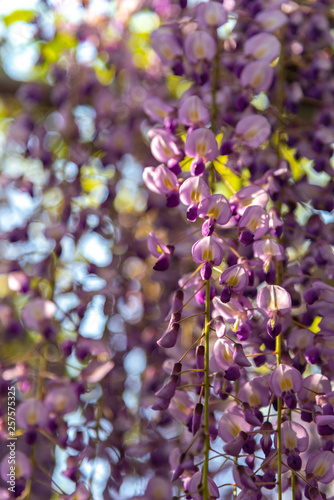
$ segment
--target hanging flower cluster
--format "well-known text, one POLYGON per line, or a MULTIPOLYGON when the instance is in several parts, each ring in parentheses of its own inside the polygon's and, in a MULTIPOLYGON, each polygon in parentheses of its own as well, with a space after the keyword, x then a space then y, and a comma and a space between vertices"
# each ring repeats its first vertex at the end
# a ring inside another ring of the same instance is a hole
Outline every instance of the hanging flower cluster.
POLYGON ((29 21, 42 81, 20 84, 15 98, 3 99, 6 142, 0 176, 1 218, 0 309, 0 399, 0 499, 86 500, 113 499, 153 500, 278 499, 288 494, 295 500, 333 499, 334 463, 334 314, 333 147, 334 139, 333 14, 330 0, 309 1, 227 0, 221 1, 153 0, 114 3, 97 15, 97 3, 83 0, 72 20, 55 2, 43 1, 29 21), (15 488, 9 488, 11 450, 6 447, 11 438, 16 441, 15 488), (15 427, 11 419, 9 400, 15 402, 15 427), (14 213, 15 198, 27 209, 14 213))

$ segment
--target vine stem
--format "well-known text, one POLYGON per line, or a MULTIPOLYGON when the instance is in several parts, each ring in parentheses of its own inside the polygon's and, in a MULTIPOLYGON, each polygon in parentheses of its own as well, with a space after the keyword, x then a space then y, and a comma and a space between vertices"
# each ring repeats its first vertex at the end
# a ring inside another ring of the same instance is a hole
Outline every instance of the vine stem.
POLYGON ((210 445, 209 422, 209 393, 210 389, 209 370, 209 345, 210 323, 210 280, 206 280, 206 307, 205 330, 205 365, 204 380, 205 394, 204 417, 205 450, 205 454, 203 468, 203 500, 209 500, 208 479, 209 459, 210 445))

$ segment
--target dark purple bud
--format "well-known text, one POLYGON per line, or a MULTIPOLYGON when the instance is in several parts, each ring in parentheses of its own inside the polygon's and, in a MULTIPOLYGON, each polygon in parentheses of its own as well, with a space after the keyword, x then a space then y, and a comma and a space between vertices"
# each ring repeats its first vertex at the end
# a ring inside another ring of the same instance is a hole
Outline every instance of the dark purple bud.
POLYGON ((233 141, 229 140, 225 141, 221 144, 221 146, 220 151, 223 156, 231 154, 233 151, 233 141))
POLYGON ((254 414, 250 408, 249 408, 244 411, 245 420, 251 425, 254 426, 261 426, 261 422, 254 414))
POLYGON ((230 455, 234 456, 238 456, 243 446, 247 440, 247 435, 245 432, 241 431, 235 439, 229 442, 225 445, 223 447, 224 452, 230 455))
POLYGON ((251 331, 249 326, 245 323, 244 322, 236 331, 236 335, 237 335, 239 340, 242 341, 244 341, 248 339, 250 335, 251 331))
POLYGON ((298 453, 294 452, 290 452, 287 458, 287 463, 290 468, 296 471, 298 471, 300 470, 302 465, 302 461, 300 456, 298 453))
POLYGON ((265 456, 267 456, 271 450, 272 445, 272 441, 270 432, 268 432, 273 430, 272 424, 268 421, 267 421, 265 422, 264 422, 261 428, 262 431, 269 431, 263 433, 261 438, 260 440, 260 444, 265 456))
POLYGON ((230 301, 231 295, 231 289, 229 285, 225 284, 221 292, 220 299, 223 303, 226 303, 230 301))
POLYGON ((255 457, 251 455, 250 455, 245 458, 245 461, 248 467, 249 467, 253 470, 255 466, 255 457))
POLYGON ((200 271, 201 276, 203 280, 208 280, 211 278, 212 272, 212 267, 211 263, 207 262, 205 262, 200 271))
POLYGON ((235 344, 235 349, 233 355, 233 361, 242 367, 247 367, 251 366, 251 364, 248 359, 244 353, 242 345, 238 343, 235 344))
POLYGON ((334 447, 333 441, 329 440, 325 442, 322 448, 324 452, 325 451, 329 451, 333 452, 333 445, 334 447))
POLYGON ((307 303, 307 304, 312 305, 319 297, 319 293, 316 289, 312 288, 311 288, 304 293, 304 298, 307 303))
POLYGON ((179 478, 183 473, 185 469, 181 466, 183 465, 178 465, 175 470, 172 476, 171 481, 172 482, 173 482, 179 478))
POLYGON ((308 423, 312 422, 313 418, 312 415, 313 414, 309 412, 311 411, 305 411, 310 409, 308 408, 301 411, 301 420, 308 423))
POLYGON ((246 246, 247 246, 253 243, 254 237, 252 232, 248 230, 245 230, 241 232, 239 239, 240 242, 246 246))
POLYGON ((174 75, 178 76, 182 76, 184 73, 184 69, 183 65, 182 60, 177 60, 174 64, 172 68, 174 75))
POLYGON ((187 6, 187 0, 179 0, 179 4, 182 9, 185 9, 187 6))
POLYGON ((199 176, 203 175, 205 169, 205 165, 204 161, 200 158, 196 158, 191 164, 190 171, 192 176, 199 176))
POLYGON ((316 347, 308 347, 305 351, 305 359, 311 364, 315 364, 320 362, 321 361, 320 350, 316 347))
POLYGON ((274 483, 272 484, 268 484, 264 485, 264 488, 269 489, 273 489, 276 487, 275 482, 276 478, 275 477, 275 473, 271 471, 266 471, 262 477, 261 480, 261 482, 266 483, 274 483))
MULTIPOLYGON (((308 495, 307 499, 308 498, 311 500, 326 500, 326 495, 321 493, 318 489, 317 487, 313 486, 310 489, 309 487, 308 495)), ((306 497, 306 492, 305 495, 306 497)))
POLYGON ((196 220, 198 212, 198 209, 197 205, 190 205, 187 210, 187 220, 191 222, 193 222, 196 220))
POLYGON ((328 425, 317 425, 317 431, 320 436, 326 436, 333 435, 334 433, 334 429, 328 425))
MULTIPOLYGON (((205 348, 202 344, 201 346, 198 346, 196 350, 196 368, 202 370, 204 370, 205 362, 205 348)), ((199 378, 202 379, 204 378, 204 371, 202 372, 198 372, 199 378)))
MULTIPOLYGON (((267 360, 266 356, 263 354, 264 355, 255 356, 253 359, 253 361, 256 367, 259 367, 263 365, 267 360)), ((241 338, 240 340, 242 340, 241 338)))
POLYGON ((182 171, 179 163, 177 159, 171 158, 173 159, 168 160, 167 165, 170 171, 171 170, 175 175, 179 175, 181 172, 182 171))
POLYGON ((76 343, 70 340, 65 340, 60 344, 60 348, 64 355, 66 357, 70 356, 71 353, 75 344, 76 343))
POLYGON ((152 410, 158 411, 162 411, 167 409, 170 403, 170 400, 164 399, 159 399, 155 404, 151 406, 152 410))
POLYGON ((172 323, 171 325, 163 335, 157 342, 160 347, 167 348, 171 348, 175 346, 177 340, 178 334, 178 332, 180 328, 180 324, 178 323, 172 323))
POLYGON ((168 208, 172 208, 178 206, 180 202, 178 192, 174 191, 166 195, 167 201, 166 200, 166 205, 168 208))
POLYGON ((326 415, 332 415, 334 414, 333 407, 330 403, 327 403, 322 406, 323 414, 326 415))
POLYGON ((295 394, 291 393, 287 393, 284 398, 285 403, 288 408, 291 409, 295 409, 297 405, 297 400, 295 394))
POLYGON ((212 219, 208 219, 203 223, 202 228, 202 234, 204 237, 209 236, 210 236, 213 234, 215 227, 214 222, 212 219))
POLYGON ((154 394, 158 397, 164 399, 168 399, 170 400, 174 395, 177 387, 178 379, 178 375, 171 375, 169 379, 165 385, 157 392, 154 394))
POLYGON ((272 322, 272 320, 268 320, 266 328, 269 336, 274 339, 275 338, 280 334, 282 330, 282 326, 280 322, 276 322, 273 327, 272 322))
POLYGON ((201 423, 201 419, 203 410, 203 406, 201 403, 197 403, 195 406, 192 419, 192 434, 195 435, 198 431, 200 429, 201 423))
POLYGON ((32 428, 30 429, 28 429, 25 434, 25 440, 27 444, 31 446, 32 445, 36 442, 37 438, 37 433, 36 429, 32 428))
POLYGON ((182 369, 182 363, 178 362, 174 364, 171 375, 176 375, 180 376, 182 369))
POLYGON ((165 271, 169 268, 170 262, 170 256, 166 254, 161 254, 156 263, 153 267, 154 270, 159 271, 165 271))
POLYGON ((240 378, 240 372, 239 368, 235 365, 233 365, 228 368, 224 376, 224 378, 225 378, 230 381, 234 381, 240 378))
POLYGON ((253 438, 249 436, 248 437, 245 443, 242 448, 245 453, 252 455, 255 451, 256 444, 254 438, 253 438))
POLYGON ((172 302, 172 312, 175 313, 180 310, 181 310, 183 306, 184 294, 182 290, 177 290, 174 294, 172 302))
POLYGON ((243 95, 242 95, 238 97, 235 102, 235 108, 239 111, 241 112, 244 111, 249 104, 249 100, 243 95))

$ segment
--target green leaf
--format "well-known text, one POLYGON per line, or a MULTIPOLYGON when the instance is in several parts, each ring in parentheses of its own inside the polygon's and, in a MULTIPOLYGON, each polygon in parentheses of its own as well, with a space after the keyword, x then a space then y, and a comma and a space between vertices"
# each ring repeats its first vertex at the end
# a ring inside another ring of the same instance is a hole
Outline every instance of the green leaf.
POLYGON ((19 9, 3 17, 3 21, 6 26, 7 27, 16 22, 29 22, 35 17, 36 13, 34 10, 27 10, 19 9))
POLYGON ((298 160, 294 157, 295 150, 289 147, 285 144, 279 143, 279 152, 280 156, 286 160, 289 164, 292 172, 292 176, 295 181, 300 179, 305 173, 305 168, 307 163, 310 161, 303 157, 298 160))
MULTIPOLYGON (((221 175, 224 185, 223 194, 228 198, 237 191, 241 189, 242 185, 242 179, 232 172, 225 164, 226 160, 227 160, 227 156, 220 156, 212 163, 217 172, 221 175)), ((221 193, 221 187, 220 190, 221 193)))

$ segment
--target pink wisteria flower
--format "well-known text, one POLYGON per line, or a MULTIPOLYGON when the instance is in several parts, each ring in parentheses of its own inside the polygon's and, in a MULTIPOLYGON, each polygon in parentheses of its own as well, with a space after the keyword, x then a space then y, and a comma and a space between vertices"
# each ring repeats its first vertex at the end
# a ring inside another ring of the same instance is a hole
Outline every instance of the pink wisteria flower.
POLYGON ((200 26, 204 27, 213 28, 217 28, 224 24, 227 20, 227 13, 221 3, 215 1, 211 1, 207 3, 201 2, 197 9, 197 20, 200 26))
POLYGON ((272 391, 277 397, 284 397, 286 405, 290 408, 294 409, 297 403, 296 399, 295 394, 300 392, 303 387, 303 381, 302 377, 300 373, 297 369, 289 365, 279 364, 273 371, 270 376, 269 380, 269 384, 272 391))
POLYGON ((42 329, 54 316, 57 308, 55 303, 49 300, 40 298, 36 298, 28 301, 28 302, 23 308, 21 314, 24 325, 29 329, 38 331, 42 329))
POLYGON ((202 228, 202 232, 203 236, 210 236, 213 232, 215 223, 221 225, 225 225, 230 220, 231 216, 231 211, 230 206, 227 200, 223 195, 219 194, 215 194, 204 198, 203 198, 198 207, 198 216, 207 219, 204 223, 202 228))
POLYGON ((181 186, 179 192, 180 201, 185 205, 188 205, 187 215, 187 219, 192 222, 195 221, 198 215, 198 206, 202 200, 210 196, 210 190, 205 181, 199 176, 194 176, 196 177, 191 177, 185 180, 181 186))
POLYGON ((164 271, 168 269, 170 264, 170 259, 172 256, 174 251, 174 247, 170 245, 166 245, 156 236, 154 232, 150 232, 148 237, 147 242, 148 249, 153 256, 158 258, 158 260, 152 269, 159 271, 164 271))
POLYGON ((269 228, 269 217, 266 211, 260 206, 253 206, 247 207, 240 220, 239 221, 239 228, 243 230, 240 235, 240 241, 246 246, 250 244, 255 240, 259 239, 266 234, 269 228))
POLYGON ((286 14, 280 10, 274 9, 269 9, 258 13, 255 17, 255 21, 259 23, 264 31, 268 32, 272 32, 277 30, 285 26, 288 22, 288 18, 286 14))
POLYGON ((248 63, 244 68, 241 74, 240 79, 242 86, 246 88, 251 88, 255 94, 262 91, 266 92, 270 87, 272 83, 274 75, 274 70, 269 63, 265 61, 260 60, 248 63))
POLYGON ((207 125, 210 121, 210 115, 209 111, 205 105, 200 97, 193 95, 185 98, 181 104, 178 111, 178 121, 184 125, 191 126, 202 126, 207 125))
POLYGON ((213 236, 208 236, 199 240, 193 245, 192 250, 193 261, 199 264, 204 264, 201 270, 201 275, 203 280, 206 280, 210 278, 212 273, 212 265, 218 265, 221 263, 223 256, 223 250, 221 246, 215 239, 213 236))
POLYGON ((45 427, 48 417, 49 413, 43 402, 38 400, 34 398, 29 398, 21 403, 18 407, 16 413, 16 417, 18 426, 24 429, 31 427, 45 427))
POLYGON ((144 102, 143 108, 146 114, 154 121, 160 123, 164 123, 165 118, 167 118, 173 111, 173 107, 165 102, 161 99, 157 97, 151 97, 144 102))
POLYGON ((190 157, 195 158, 191 165, 191 175, 203 175, 205 168, 205 162, 212 161, 218 156, 218 145, 215 136, 211 130, 204 128, 193 130, 187 137, 185 145, 185 154, 190 157))
POLYGON ((237 293, 241 293, 248 285, 249 281, 249 277, 247 271, 241 264, 237 264, 227 268, 221 275, 219 279, 219 283, 224 286, 223 287, 220 298, 222 302, 227 302, 230 300, 232 292, 237 293))
POLYGON ((157 167, 145 167, 143 174, 143 180, 148 189, 155 193, 160 194, 165 194, 167 199, 166 203, 168 207, 173 207, 179 205, 179 194, 178 196, 179 183, 177 178, 175 174, 169 169, 162 164, 157 167))
POLYGON ((273 35, 269 33, 260 33, 253 36, 246 41, 244 47, 244 52, 246 56, 250 56, 256 59, 265 61, 270 63, 279 56, 281 47, 281 45, 277 38, 273 35))
POLYGON ((184 43, 184 50, 187 60, 194 64, 195 64, 201 61, 211 61, 215 56, 217 48, 216 43, 214 39, 210 34, 205 31, 198 30, 190 33, 186 36, 184 43))
POLYGON ((235 131, 236 135, 240 137, 240 138, 243 143, 251 148, 257 148, 263 144, 267 140, 270 135, 271 131, 271 127, 269 122, 265 117, 261 115, 249 115, 243 118, 237 123, 235 131))

